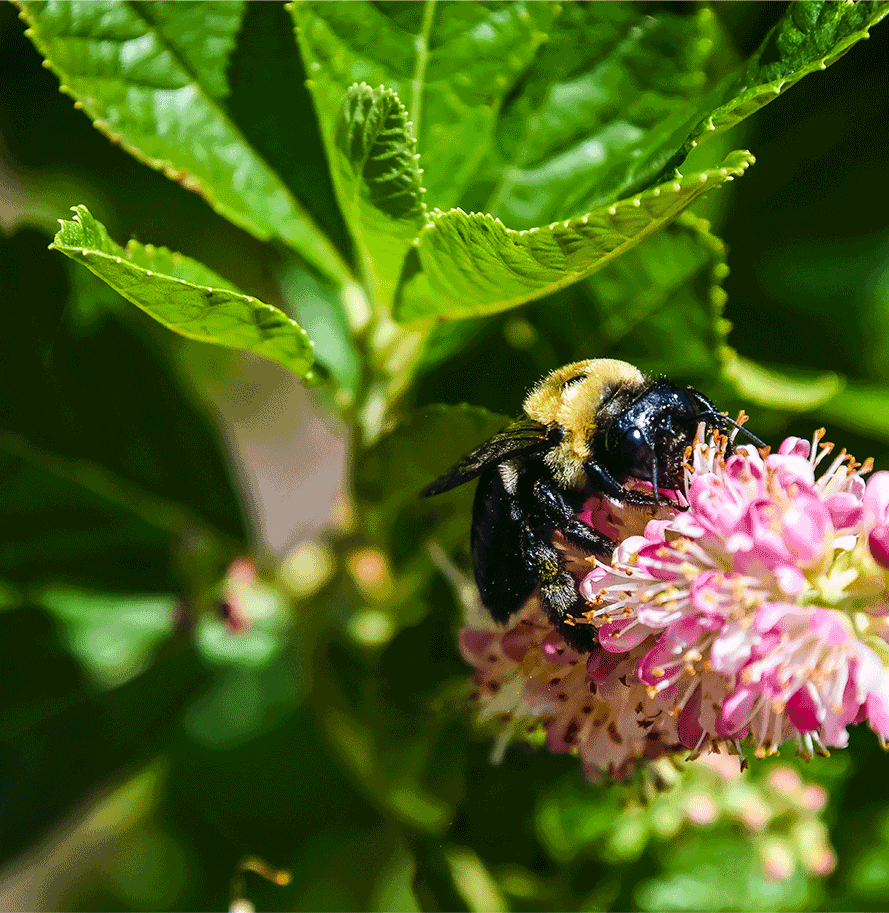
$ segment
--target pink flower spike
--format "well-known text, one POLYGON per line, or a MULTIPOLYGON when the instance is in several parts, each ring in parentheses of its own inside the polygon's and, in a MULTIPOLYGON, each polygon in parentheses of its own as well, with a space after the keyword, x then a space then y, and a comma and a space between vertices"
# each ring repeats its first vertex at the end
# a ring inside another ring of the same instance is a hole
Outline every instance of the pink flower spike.
MULTIPOLYGON (((510 737, 545 732, 550 751, 577 755, 588 778, 623 778, 640 765, 665 756, 714 751, 736 755, 747 741, 760 758, 774 753, 789 740, 804 757, 847 746, 849 725, 866 721, 884 743, 889 740, 889 577, 874 566, 889 570, 889 471, 863 481, 872 461, 859 464, 842 450, 826 461, 831 449, 816 432, 812 444, 790 437, 770 453, 738 444, 727 458, 723 436, 696 443, 687 457, 681 512, 665 502, 652 514, 602 498, 590 500, 580 518, 596 527, 613 524, 615 548, 609 560, 589 557, 556 531, 552 540, 586 604, 576 622, 594 627, 599 643, 584 656, 569 648, 535 594, 501 631, 465 631, 461 639, 462 652, 474 667, 475 698, 480 722, 501 724, 501 750, 510 737)), ((785 860, 776 851, 773 877, 786 877, 785 860)))

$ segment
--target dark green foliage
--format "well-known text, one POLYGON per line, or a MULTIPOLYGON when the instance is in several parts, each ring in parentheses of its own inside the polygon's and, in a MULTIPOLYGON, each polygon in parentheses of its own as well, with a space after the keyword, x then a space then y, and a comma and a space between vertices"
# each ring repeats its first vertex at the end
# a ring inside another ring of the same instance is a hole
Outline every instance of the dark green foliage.
MULTIPOLYGON (((293 874, 286 888, 246 873, 247 894, 259 909, 357 910, 723 909, 883 909, 889 901, 889 806, 881 789, 887 761, 869 734, 853 731, 850 749, 797 769, 830 791, 825 819, 839 864, 828 880, 797 871, 780 884, 762 876, 756 835, 726 815, 703 828, 689 824, 682 802, 708 782, 695 773, 645 808, 626 803, 627 792, 584 783, 576 759, 515 743, 494 767, 489 736, 470 728, 470 677, 455 636, 463 620, 471 485, 427 501, 418 491, 518 413, 523 396, 541 374, 576 358, 617 357, 695 385, 732 413, 743 407, 769 443, 828 423, 830 440, 889 467, 889 224, 886 217, 887 35, 885 3, 796 0, 789 4, 470 2, 122 3, 19 0, 0 9, 0 273, 0 667, 0 848, 13 903, 29 885, 57 885, 41 902, 57 909, 225 909, 238 860, 254 855, 293 874), (315 472, 262 461, 265 452, 296 439, 287 460, 318 449, 309 415, 292 415, 291 375, 312 382, 338 436, 347 440, 350 521, 315 536, 314 550, 287 551, 311 530, 302 499, 284 520, 286 548, 265 535, 293 485, 309 505, 315 472), (240 619, 236 557, 254 562, 245 632, 240 619)), ((762 794, 772 766, 755 762, 746 782, 762 794)))

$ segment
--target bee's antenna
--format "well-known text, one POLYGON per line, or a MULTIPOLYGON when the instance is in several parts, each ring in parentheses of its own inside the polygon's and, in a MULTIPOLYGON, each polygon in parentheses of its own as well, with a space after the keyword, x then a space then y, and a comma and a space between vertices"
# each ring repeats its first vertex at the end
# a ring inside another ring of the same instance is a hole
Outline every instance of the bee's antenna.
POLYGON ((763 448, 767 445, 748 430, 744 425, 722 413, 709 409, 697 414, 696 418, 709 417, 715 420, 715 422, 722 426, 730 425, 742 433, 754 444, 759 448, 763 448))

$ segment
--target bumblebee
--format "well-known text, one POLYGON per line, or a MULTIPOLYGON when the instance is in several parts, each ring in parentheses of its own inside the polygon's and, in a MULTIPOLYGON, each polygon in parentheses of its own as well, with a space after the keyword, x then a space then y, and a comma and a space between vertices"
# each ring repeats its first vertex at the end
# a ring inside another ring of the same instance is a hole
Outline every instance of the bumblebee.
MULTIPOLYGON (((683 483, 683 462, 700 423, 721 431, 741 425, 719 412, 711 401, 692 387, 681 387, 664 377, 647 376, 628 363, 611 359, 591 359, 569 364, 548 374, 530 391, 523 404, 524 414, 423 490, 422 496, 438 495, 478 477, 471 531, 471 555, 482 602, 496 621, 505 623, 539 586, 541 602, 549 618, 572 647, 585 652, 595 645, 594 628, 573 621, 586 607, 558 549, 552 544, 555 531, 584 553, 608 559, 616 543, 576 518, 588 496, 596 492, 621 503, 650 509, 661 504, 660 491, 678 489, 683 483), (633 479, 651 482, 651 494, 625 486, 633 479)), ((763 443, 745 431, 758 447, 763 443)))

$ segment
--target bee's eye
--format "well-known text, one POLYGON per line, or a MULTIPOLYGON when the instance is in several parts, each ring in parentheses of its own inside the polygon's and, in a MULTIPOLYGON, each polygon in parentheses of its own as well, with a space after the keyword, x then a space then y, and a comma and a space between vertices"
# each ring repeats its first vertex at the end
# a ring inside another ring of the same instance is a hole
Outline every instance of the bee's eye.
POLYGON ((651 448, 639 427, 632 427, 625 432, 620 442, 620 455, 626 467, 630 469, 637 469, 649 466, 651 461, 651 448))

